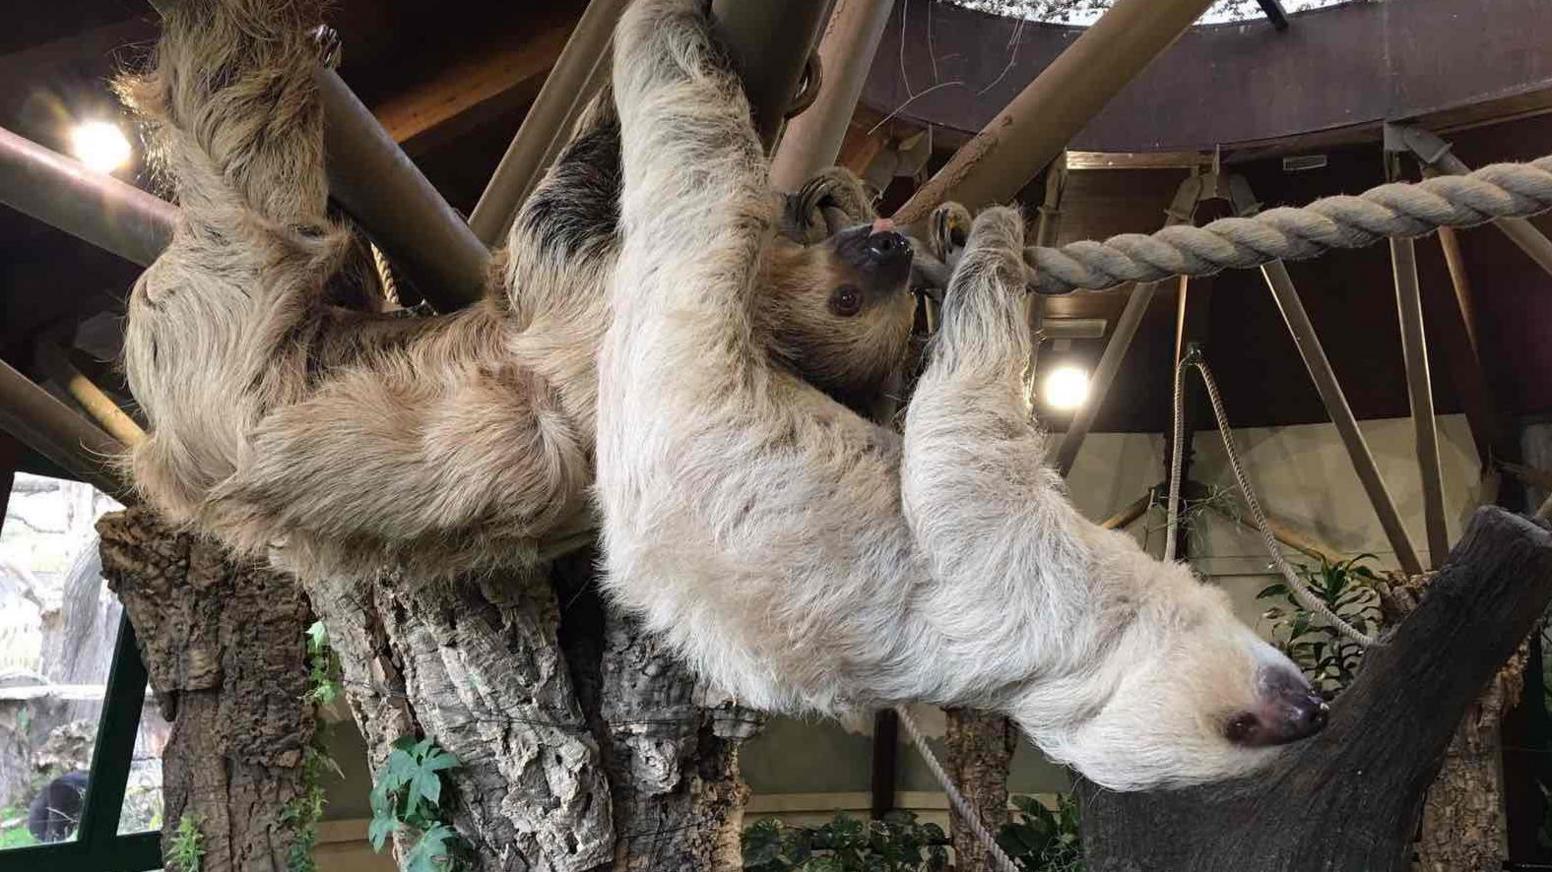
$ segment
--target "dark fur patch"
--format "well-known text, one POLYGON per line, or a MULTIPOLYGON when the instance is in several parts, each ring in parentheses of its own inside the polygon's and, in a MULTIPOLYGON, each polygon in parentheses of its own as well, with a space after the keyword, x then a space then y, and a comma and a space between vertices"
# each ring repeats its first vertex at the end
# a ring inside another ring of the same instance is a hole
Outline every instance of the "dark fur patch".
POLYGON ((577 256, 616 236, 619 225, 619 202, 622 184, 619 122, 611 120, 580 136, 567 146, 544 182, 525 205, 518 219, 522 234, 533 240, 537 251, 556 253, 566 258, 577 256))

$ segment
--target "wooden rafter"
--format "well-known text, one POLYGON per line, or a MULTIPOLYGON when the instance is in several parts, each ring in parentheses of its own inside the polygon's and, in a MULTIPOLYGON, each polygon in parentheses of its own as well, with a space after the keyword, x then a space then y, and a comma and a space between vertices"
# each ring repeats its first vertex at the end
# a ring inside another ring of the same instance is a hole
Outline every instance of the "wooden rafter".
POLYGON ((572 24, 568 22, 545 27, 521 45, 497 45, 442 70, 434 77, 374 106, 373 113, 407 153, 414 155, 469 128, 491 112, 508 108, 534 96, 564 46, 572 24))

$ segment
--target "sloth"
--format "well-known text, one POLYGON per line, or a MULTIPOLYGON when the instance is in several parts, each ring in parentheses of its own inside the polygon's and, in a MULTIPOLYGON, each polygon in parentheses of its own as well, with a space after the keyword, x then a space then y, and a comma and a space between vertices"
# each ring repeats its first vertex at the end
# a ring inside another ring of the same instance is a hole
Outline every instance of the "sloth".
MULTIPOLYGON (((157 165, 175 193, 181 216, 169 248, 140 276, 129 298, 123 361, 128 383, 149 424, 148 437, 126 460, 137 489, 168 518, 311 578, 363 573, 393 562, 430 576, 531 559, 537 539, 585 528, 593 469, 596 351, 609 316, 606 290, 618 256, 619 133, 610 97, 595 100, 564 152, 519 213, 484 300, 463 311, 429 317, 402 317, 376 310, 353 232, 328 212, 320 102, 312 79, 319 60, 320 0, 209 0, 170 5, 152 68, 116 83, 123 101, 143 120, 157 165)), ((902 362, 915 306, 898 277, 909 268, 910 251, 877 246, 867 196, 855 178, 832 171, 806 188, 805 213, 843 214, 856 224, 813 244, 771 238, 760 251, 763 295, 750 326, 769 366, 790 372, 851 407, 862 408, 890 385, 902 362)))
POLYGON ((1047 754, 1110 790, 1187 785, 1245 774, 1323 725, 1326 709, 1293 664, 1234 617, 1223 593, 1198 581, 1186 566, 1157 561, 1124 533, 1102 529, 1078 515, 1044 458, 1043 436, 1029 416, 1021 381, 1030 354, 1022 218, 1013 210, 992 207, 977 217, 948 285, 939 334, 905 413, 903 435, 865 419, 769 359, 759 342, 760 303, 768 295, 764 253, 776 229, 766 187, 767 168, 738 78, 713 38, 701 0, 637 0, 617 29, 613 70, 623 143, 621 248, 610 291, 613 313, 600 353, 596 488, 603 521, 606 589, 704 675, 746 704, 777 711, 837 714, 913 701, 1005 712, 1047 754))

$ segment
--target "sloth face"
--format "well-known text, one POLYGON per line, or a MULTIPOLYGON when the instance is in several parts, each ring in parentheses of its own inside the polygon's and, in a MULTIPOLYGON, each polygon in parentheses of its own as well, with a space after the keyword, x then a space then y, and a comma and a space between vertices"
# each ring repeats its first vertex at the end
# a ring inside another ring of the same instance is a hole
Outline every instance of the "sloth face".
POLYGON ((808 382, 848 405, 864 404, 887 384, 904 359, 914 314, 914 299, 907 289, 913 254, 910 243, 887 220, 845 229, 819 243, 805 246, 782 237, 772 242, 763 261, 756 315, 757 327, 763 331, 775 358, 791 367, 808 382))
POLYGON ((1328 709, 1295 666, 1235 617, 1222 591, 1196 581, 1184 567, 1160 565, 1162 571, 1147 583, 1173 589, 1166 600, 1162 591, 1148 592, 1149 601, 1124 630, 1102 670, 1111 676, 1108 695, 1074 725, 1041 737, 1038 726, 1030 731, 1038 743, 1103 787, 1120 790, 1181 786, 1241 776, 1270 761, 1281 746, 1315 734, 1325 726, 1328 709))

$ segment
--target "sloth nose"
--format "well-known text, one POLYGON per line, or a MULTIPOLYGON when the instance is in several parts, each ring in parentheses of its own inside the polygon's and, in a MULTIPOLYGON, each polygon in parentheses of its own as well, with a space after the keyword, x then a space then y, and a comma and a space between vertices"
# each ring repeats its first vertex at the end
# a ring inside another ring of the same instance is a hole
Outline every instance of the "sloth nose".
POLYGON ((903 260, 909 260, 912 254, 910 242, 901 234, 892 230, 884 230, 870 234, 864 242, 864 248, 869 258, 882 265, 887 265, 903 260))
POLYGON ((1226 737, 1236 744, 1253 747, 1281 745, 1307 738, 1319 732, 1326 726, 1329 716, 1329 705, 1300 678, 1279 678, 1265 683, 1261 701, 1254 709, 1232 717, 1225 731, 1226 737))

